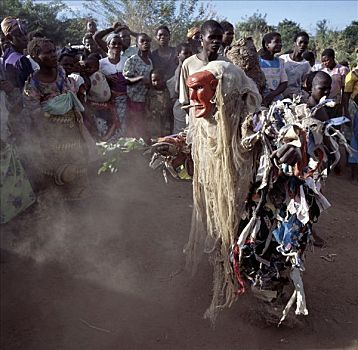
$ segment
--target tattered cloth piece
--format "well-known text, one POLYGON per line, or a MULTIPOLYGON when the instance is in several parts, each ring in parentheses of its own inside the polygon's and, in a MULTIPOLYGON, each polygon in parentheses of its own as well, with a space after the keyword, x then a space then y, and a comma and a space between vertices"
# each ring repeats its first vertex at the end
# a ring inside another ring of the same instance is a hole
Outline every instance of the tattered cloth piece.
POLYGON ((291 279, 294 285, 295 289, 291 297, 284 310, 283 309, 283 314, 278 324, 279 327, 287 316, 295 300, 296 302, 296 307, 295 314, 298 315, 302 314, 303 315, 308 315, 308 310, 306 306, 306 301, 303 283, 300 270, 296 267, 293 267, 290 274, 291 279))
MULTIPOLYGON (((252 129, 242 141, 242 146, 251 150, 256 143, 262 146, 258 158, 255 182, 255 191, 262 194, 265 189, 272 196, 272 187, 278 178, 272 175, 274 171, 283 172, 286 185, 286 199, 282 202, 266 202, 264 208, 277 214, 271 219, 271 224, 267 225, 266 236, 262 236, 262 224, 264 217, 257 201, 249 216, 245 215, 246 224, 241 230, 234 251, 240 246, 240 269, 236 274, 243 276, 257 288, 261 285, 265 285, 271 276, 279 277, 289 265, 275 275, 270 272, 270 268, 275 262, 277 255, 267 255, 269 248, 273 242, 278 245, 276 250, 282 257, 281 262, 291 263, 291 277, 295 290, 284 311, 280 323, 283 322, 294 302, 297 303, 296 314, 308 315, 301 273, 304 269, 302 261, 304 249, 311 238, 311 214, 313 219, 320 213, 331 205, 321 192, 320 180, 325 177, 326 166, 329 166, 326 139, 330 140, 331 149, 338 152, 339 144, 343 144, 349 149, 342 134, 329 124, 318 121, 308 107, 298 101, 285 100, 276 102, 269 108, 254 114, 250 120, 252 129), (284 144, 291 144, 302 149, 303 158, 298 169, 288 171, 289 166, 273 164, 271 157, 272 151, 284 144), (260 267, 256 272, 252 270, 252 265, 245 265, 248 260, 242 259, 242 249, 246 249, 246 258, 249 254, 247 249, 253 249, 256 260, 260 267), (257 256, 256 251, 259 246, 263 246, 262 253, 257 256), (315 209, 311 212, 312 199, 315 204, 315 209), (268 172, 268 176, 263 175, 268 172)), ((255 292, 272 294, 275 289, 266 284, 266 288, 259 289, 255 292)), ((324 100, 320 106, 324 106, 324 100)))
POLYGON ((261 69, 259 65, 259 61, 257 51, 253 41, 251 37, 242 38, 233 43, 230 48, 228 48, 226 55, 231 61, 233 63, 239 67, 245 72, 247 76, 254 80, 260 92, 262 92, 265 86, 266 81, 265 76, 261 69))

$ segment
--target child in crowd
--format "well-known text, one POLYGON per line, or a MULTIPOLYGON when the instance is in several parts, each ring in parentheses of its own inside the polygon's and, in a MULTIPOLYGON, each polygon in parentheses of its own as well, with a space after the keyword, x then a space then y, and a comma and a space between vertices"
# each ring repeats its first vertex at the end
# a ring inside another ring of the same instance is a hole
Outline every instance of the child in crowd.
POLYGON ((172 103, 170 99, 170 95, 168 90, 164 79, 165 75, 163 71, 157 70, 153 70, 151 74, 151 85, 147 97, 146 101, 147 121, 147 130, 149 138, 156 138, 170 134, 172 130, 172 103))
POLYGON ((262 52, 259 58, 259 65, 265 76, 266 80, 266 85, 263 94, 263 105, 268 107, 272 102, 283 98, 282 94, 287 87, 288 78, 284 66, 284 61, 274 55, 280 52, 282 47, 281 36, 278 32, 272 32, 264 35, 262 42, 262 52))
POLYGON ((67 52, 63 52, 65 53, 61 53, 58 60, 59 63, 65 71, 67 77, 74 72, 75 64, 75 59, 74 55, 67 52))
POLYGON ((91 87, 86 98, 90 101, 102 103, 103 102, 108 102, 111 98, 111 92, 110 87, 104 74, 99 70, 100 64, 100 58, 95 54, 90 54, 85 61, 85 70, 86 74, 89 78, 91 85, 91 87))
POLYGON ((72 90, 77 96, 83 105, 86 100, 86 91, 88 87, 88 82, 86 85, 85 79, 81 76, 80 71, 83 68, 79 65, 77 57, 73 54, 66 51, 60 55, 58 61, 60 66, 64 69, 72 90))
POLYGON ((337 103, 331 114, 332 117, 337 116, 342 116, 342 94, 344 91, 345 77, 350 72, 348 68, 339 64, 335 60, 335 53, 333 49, 328 48, 323 51, 321 55, 321 62, 323 67, 322 71, 328 73, 332 78, 332 86, 329 98, 333 99, 337 103))
MULTIPOLYGON (((316 106, 324 96, 328 97, 330 93, 332 81, 331 77, 327 73, 320 71, 311 72, 307 77, 306 82, 306 87, 310 95, 307 102, 308 107, 312 108, 316 106)), ((313 244, 318 247, 324 247, 325 241, 318 235, 317 228, 312 228, 313 244)), ((327 111, 328 108, 324 107, 316 111, 315 118, 323 122, 329 119, 327 111)))
POLYGON ((123 73, 128 83, 128 99, 129 97, 128 106, 128 132, 130 136, 147 138, 145 118, 145 103, 150 84, 150 74, 153 68, 152 60, 149 58, 151 45, 151 39, 146 33, 140 33, 137 37, 138 54, 131 56, 125 63, 123 73))
POLYGON ((111 99, 111 92, 110 87, 104 74, 99 71, 99 57, 95 54, 90 54, 85 61, 85 66, 86 74, 91 82, 91 87, 87 95, 87 104, 89 113, 91 117, 95 122, 98 133, 102 141, 108 141, 113 135, 115 131, 119 126, 119 120, 118 120, 114 103, 111 99))
POLYGON ((186 126, 186 112, 181 108, 181 104, 179 102, 179 93, 180 73, 182 65, 185 59, 189 58, 193 54, 191 46, 189 43, 182 43, 177 46, 177 53, 178 65, 174 75, 171 79, 167 81, 167 86, 170 94, 170 98, 171 98, 174 104, 173 109, 173 133, 176 134, 184 130, 186 126))
MULTIPOLYGON (((331 77, 327 73, 320 71, 312 72, 308 75, 306 81, 306 88, 310 95, 306 104, 311 108, 315 107, 320 101, 322 97, 326 96, 328 98, 331 89, 332 81, 331 77)), ((320 119, 318 120, 324 121, 328 120, 329 117, 325 106, 316 112, 315 118, 320 119)))
POLYGON ((91 19, 87 21, 86 25, 86 29, 87 33, 89 33, 93 35, 97 30, 97 24, 95 20, 91 19))

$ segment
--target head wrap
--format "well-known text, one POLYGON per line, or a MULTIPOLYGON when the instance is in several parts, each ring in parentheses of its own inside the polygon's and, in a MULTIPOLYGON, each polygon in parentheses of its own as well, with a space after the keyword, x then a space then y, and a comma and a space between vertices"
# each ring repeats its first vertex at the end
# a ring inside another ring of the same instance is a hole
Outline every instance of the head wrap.
POLYGON ((195 35, 198 33, 200 33, 200 28, 198 27, 193 27, 189 29, 188 28, 187 37, 189 39, 190 39, 195 35))
POLYGON ((105 40, 107 44, 108 45, 109 45, 112 39, 116 37, 119 37, 120 39, 120 35, 117 33, 111 32, 113 33, 111 33, 107 36, 105 40))
POLYGON ((6 17, 5 17, 1 23, 1 29, 3 32, 5 36, 11 32, 14 29, 18 27, 23 34, 26 34, 26 31, 24 25, 20 20, 20 19, 10 16, 6 17))

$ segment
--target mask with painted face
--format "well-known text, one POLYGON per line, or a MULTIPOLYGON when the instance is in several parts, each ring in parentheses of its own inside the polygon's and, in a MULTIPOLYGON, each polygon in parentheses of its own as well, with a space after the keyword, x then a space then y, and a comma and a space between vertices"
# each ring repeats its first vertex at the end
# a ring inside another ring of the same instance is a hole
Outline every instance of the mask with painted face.
POLYGON ((189 88, 189 95, 190 99, 194 104, 195 111, 194 114, 196 118, 204 117, 204 118, 209 116, 213 108, 212 98, 215 96, 218 81, 212 73, 208 71, 202 71, 193 74, 188 77, 186 83, 189 88))

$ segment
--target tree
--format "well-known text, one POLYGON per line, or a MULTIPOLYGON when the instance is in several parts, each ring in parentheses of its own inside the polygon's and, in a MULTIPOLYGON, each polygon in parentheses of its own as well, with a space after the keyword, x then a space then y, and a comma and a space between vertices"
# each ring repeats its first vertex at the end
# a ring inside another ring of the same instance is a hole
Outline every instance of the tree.
POLYGON ((214 17, 215 13, 209 5, 199 4, 199 0, 184 0, 180 1, 170 0, 94 0, 84 5, 92 14, 101 16, 105 18, 106 25, 110 25, 116 21, 127 25, 132 30, 136 32, 145 32, 152 36, 155 34, 155 28, 161 25, 167 25, 171 31, 172 44, 177 44, 185 40, 187 31, 190 27, 200 24, 205 20, 214 17))
POLYGON ((352 23, 344 29, 342 35, 346 43, 346 52, 348 55, 347 59, 348 58, 352 63, 357 65, 358 64, 356 52, 357 47, 358 33, 358 21, 352 21, 352 23))
POLYGON ((35 3, 31 0, 1 0, 0 5, 0 20, 7 16, 13 16, 25 20, 27 23, 28 31, 41 30, 58 45, 64 45, 69 42, 76 43, 80 43, 85 31, 85 20, 81 18, 70 18, 64 14, 65 9, 67 14, 74 15, 61 1, 53 1, 49 3, 35 3))
POLYGON ((300 26, 300 25, 293 21, 286 19, 284 19, 278 23, 277 30, 281 35, 282 43, 282 52, 285 52, 292 49, 294 36, 298 33, 303 30, 300 26))
POLYGON ((316 27, 316 35, 313 40, 315 47, 315 51, 318 58, 320 58, 322 51, 327 48, 332 48, 335 52, 336 57, 336 61, 347 60, 353 63, 355 58, 354 49, 355 51, 355 46, 358 35, 358 21, 353 21, 351 25, 346 27, 343 31, 339 31, 330 29, 327 24, 328 23, 326 19, 322 20, 317 22, 316 27))
POLYGON ((261 48, 261 41, 264 34, 269 32, 274 31, 274 27, 268 24, 266 20, 267 14, 263 15, 259 12, 255 12, 254 14, 248 17, 247 16, 243 18, 243 21, 236 23, 236 37, 252 37, 254 42, 257 49, 261 48))

